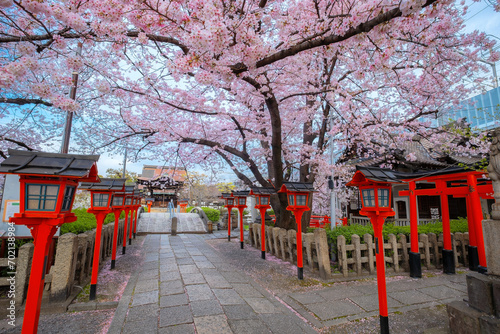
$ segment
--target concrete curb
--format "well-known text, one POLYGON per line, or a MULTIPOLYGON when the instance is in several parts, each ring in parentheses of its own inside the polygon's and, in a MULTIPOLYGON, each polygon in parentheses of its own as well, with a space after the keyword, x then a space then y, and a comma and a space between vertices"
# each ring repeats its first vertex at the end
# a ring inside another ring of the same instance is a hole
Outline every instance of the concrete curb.
POLYGON ((136 271, 130 278, 125 289, 123 294, 119 301, 110 326, 107 333, 121 333, 121 330, 125 321, 129 306, 131 302, 133 292, 139 276, 141 271, 136 271))
POLYGON ((68 312, 77 312, 81 311, 98 310, 110 309, 115 308, 118 306, 119 302, 113 302, 92 302, 82 303, 72 304, 68 306, 68 312))

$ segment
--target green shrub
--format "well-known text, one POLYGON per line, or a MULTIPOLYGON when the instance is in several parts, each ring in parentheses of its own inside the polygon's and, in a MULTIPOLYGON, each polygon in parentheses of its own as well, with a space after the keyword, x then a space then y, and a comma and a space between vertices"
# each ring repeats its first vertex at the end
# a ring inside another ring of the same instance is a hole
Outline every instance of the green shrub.
MULTIPOLYGON (((207 207, 201 207, 202 209, 205 213, 210 221, 214 222, 218 222, 220 218, 220 211, 217 209, 215 209, 207 207)), ((187 209, 186 207, 186 212, 190 212, 194 207, 188 207, 187 209)))
MULTIPOLYGON (((60 230, 60 235, 67 233, 71 233, 78 234, 86 232, 96 228, 97 224, 96 220, 95 215, 87 212, 87 209, 83 208, 79 208, 72 211, 77 217, 77 219, 75 222, 63 224, 60 230)), ((104 224, 106 224, 114 222, 114 213, 109 213, 104 220, 104 224)), ((120 219, 123 219, 125 217, 125 213, 123 210, 120 215, 120 219)))

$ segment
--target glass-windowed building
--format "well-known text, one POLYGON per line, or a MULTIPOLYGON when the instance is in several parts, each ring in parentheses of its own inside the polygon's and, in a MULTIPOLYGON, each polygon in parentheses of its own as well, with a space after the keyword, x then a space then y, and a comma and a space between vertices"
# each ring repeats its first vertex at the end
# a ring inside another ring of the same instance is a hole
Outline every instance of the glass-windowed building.
POLYGON ((440 126, 448 124, 451 121, 465 118, 467 123, 470 123, 472 129, 483 130, 487 130, 498 127, 500 126, 500 87, 497 87, 483 94, 480 94, 461 102, 460 107, 445 112, 438 118, 433 120, 433 126, 440 126))

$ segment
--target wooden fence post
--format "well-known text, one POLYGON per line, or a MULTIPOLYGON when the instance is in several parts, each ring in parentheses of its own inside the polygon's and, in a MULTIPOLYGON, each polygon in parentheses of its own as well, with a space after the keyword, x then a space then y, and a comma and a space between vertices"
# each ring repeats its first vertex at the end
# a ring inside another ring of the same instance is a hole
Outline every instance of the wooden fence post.
POLYGON ((16 278, 15 285, 16 293, 14 299, 16 303, 16 308, 20 308, 26 296, 27 290, 27 286, 31 269, 31 264, 33 255, 34 247, 34 243, 26 243, 20 247, 16 264, 16 278))
POLYGON ((389 241, 389 243, 393 252, 392 260, 393 262, 394 270, 396 273, 400 271, 399 266, 399 256, 397 239, 395 235, 394 234, 390 234, 388 235, 389 241))
POLYGON ((339 265, 341 268, 343 276, 346 277, 348 276, 347 254, 346 249, 346 241, 345 236, 341 235, 337 237, 337 243, 339 258, 339 265))
POLYGON ((370 274, 374 274, 375 272, 375 268, 374 261, 375 263, 374 254, 374 248, 373 237, 372 235, 367 233, 368 234, 365 234, 363 238, 367 246, 367 247, 368 269, 370 274))
POLYGON ((401 267, 402 267, 404 271, 409 271, 409 254, 408 250, 409 246, 408 244, 406 235, 402 234, 398 234, 401 245, 402 252, 401 257, 402 258, 401 263, 401 267))
POLYGON ((351 243, 354 247, 353 253, 353 257, 355 268, 356 273, 361 276, 362 272, 361 254, 361 250, 360 237, 355 234, 351 236, 351 243))

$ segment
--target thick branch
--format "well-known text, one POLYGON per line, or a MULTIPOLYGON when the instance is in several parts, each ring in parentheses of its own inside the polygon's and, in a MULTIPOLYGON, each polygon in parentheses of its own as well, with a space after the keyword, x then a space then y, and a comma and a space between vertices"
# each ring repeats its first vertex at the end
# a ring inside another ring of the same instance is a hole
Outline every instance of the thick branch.
POLYGON ((14 104, 19 105, 33 104, 38 105, 43 105, 51 107, 53 104, 49 102, 45 101, 41 99, 37 99, 17 98, 12 98, 0 97, 0 103, 14 104))

